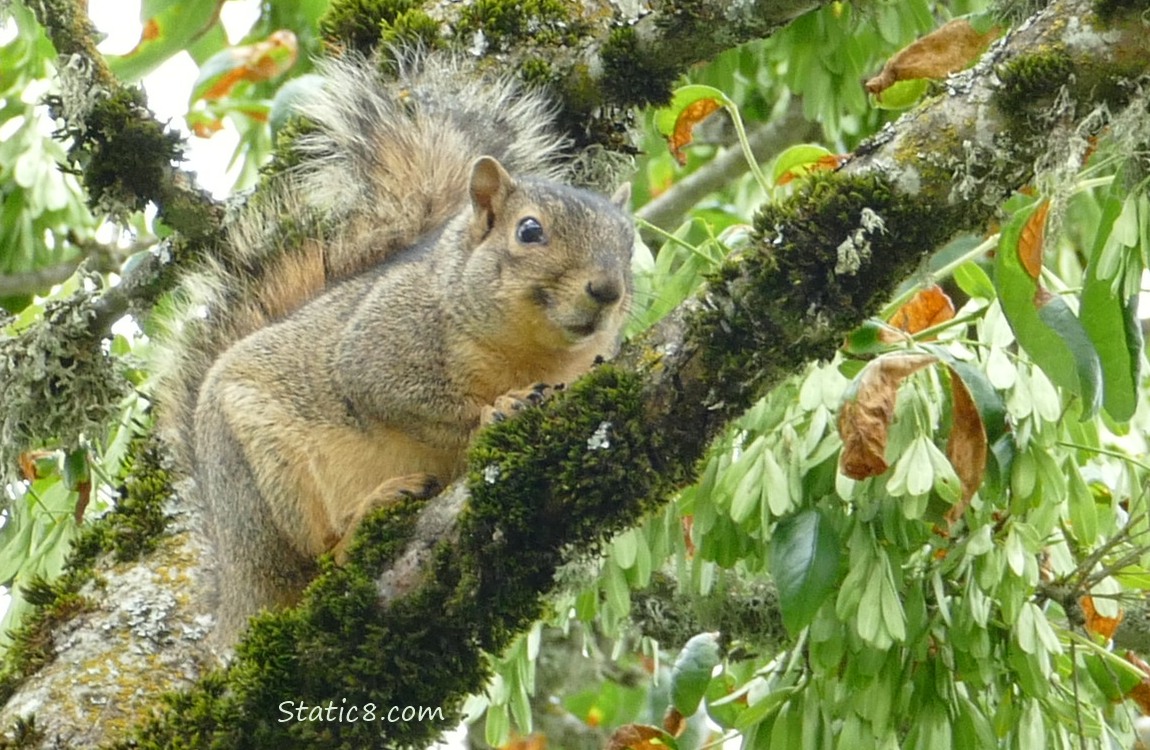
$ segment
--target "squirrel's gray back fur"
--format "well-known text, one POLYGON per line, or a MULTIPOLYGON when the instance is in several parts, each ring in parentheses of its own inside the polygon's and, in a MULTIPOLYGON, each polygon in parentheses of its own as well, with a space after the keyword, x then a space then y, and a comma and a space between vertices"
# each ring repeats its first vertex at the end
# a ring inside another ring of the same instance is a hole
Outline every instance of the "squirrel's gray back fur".
POLYGON ((323 85, 296 109, 309 125, 293 146, 300 162, 276 176, 228 225, 226 248, 183 281, 179 295, 185 310, 179 314, 161 355, 159 393, 160 430, 172 447, 178 466, 188 472, 192 466, 192 424, 199 387, 216 358, 241 338, 289 314, 333 284, 387 259, 457 213, 468 201, 468 179, 473 160, 484 155, 496 157, 511 173, 567 181, 561 153, 568 142, 552 130, 554 108, 541 94, 522 90, 509 80, 484 78, 457 61, 407 54, 395 79, 380 76, 377 61, 354 57, 316 63, 323 85))

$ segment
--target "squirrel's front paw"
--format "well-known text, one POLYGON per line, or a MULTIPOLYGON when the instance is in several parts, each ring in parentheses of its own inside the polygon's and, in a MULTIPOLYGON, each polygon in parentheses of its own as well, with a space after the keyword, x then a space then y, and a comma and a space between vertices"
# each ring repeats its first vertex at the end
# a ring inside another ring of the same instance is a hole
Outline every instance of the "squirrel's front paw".
POLYGON ((537 383, 529 388, 510 391, 497 398, 493 404, 484 408, 481 422, 485 425, 505 421, 526 408, 540 405, 555 392, 564 388, 562 384, 554 386, 542 383, 537 383))

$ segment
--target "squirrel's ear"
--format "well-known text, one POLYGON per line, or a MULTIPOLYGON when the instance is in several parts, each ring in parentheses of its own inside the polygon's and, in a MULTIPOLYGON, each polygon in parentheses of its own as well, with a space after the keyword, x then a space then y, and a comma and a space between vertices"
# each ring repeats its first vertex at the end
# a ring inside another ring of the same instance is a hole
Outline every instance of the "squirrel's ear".
POLYGON ((629 182, 625 182, 617 189, 610 199, 612 203, 622 210, 628 212, 631 195, 631 186, 629 182))
POLYGON ((496 218, 513 186, 513 179, 500 163, 491 156, 482 156, 473 163, 470 180, 470 194, 476 217, 485 216, 488 230, 493 226, 496 218))

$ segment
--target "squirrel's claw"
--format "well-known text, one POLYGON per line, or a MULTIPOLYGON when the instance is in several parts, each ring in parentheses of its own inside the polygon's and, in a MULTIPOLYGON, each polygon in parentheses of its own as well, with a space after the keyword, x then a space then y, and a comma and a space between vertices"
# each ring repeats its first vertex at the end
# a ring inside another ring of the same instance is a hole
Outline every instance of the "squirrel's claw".
POLYGON ((563 385, 553 386, 543 383, 536 383, 526 389, 510 391, 496 399, 493 404, 484 408, 482 418, 482 424, 487 425, 502 422, 512 417, 517 413, 528 407, 538 406, 548 399, 555 391, 562 389, 563 385))

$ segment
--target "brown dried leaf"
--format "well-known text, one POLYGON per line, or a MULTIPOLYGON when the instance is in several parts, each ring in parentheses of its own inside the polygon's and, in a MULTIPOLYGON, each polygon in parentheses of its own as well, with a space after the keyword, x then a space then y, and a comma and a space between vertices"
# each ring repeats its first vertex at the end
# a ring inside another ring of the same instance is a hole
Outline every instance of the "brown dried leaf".
POLYGON ((1089 595, 1080 597, 1079 602, 1085 618, 1085 628, 1088 632, 1099 635, 1108 640, 1112 638, 1123 618, 1121 609, 1117 618, 1106 617, 1098 614, 1093 603, 1093 597, 1089 595))
POLYGON ((648 725, 634 724, 620 726, 611 736, 605 750, 666 750, 670 736, 660 728, 648 725))
POLYGON ((1141 682, 1126 695, 1139 705, 1143 715, 1150 715, 1150 666, 1135 653, 1128 650, 1124 655, 1126 660, 1143 672, 1144 676, 1141 682))
POLYGON ((999 27, 993 27, 984 34, 979 34, 966 19, 955 19, 904 48, 887 61, 879 75, 867 81, 864 86, 868 92, 877 95, 899 81, 921 78, 941 79, 973 62, 1000 33, 999 27))
POLYGON ((22 477, 28 481, 33 481, 41 478, 46 475, 41 472, 39 464, 53 457, 54 451, 44 450, 32 450, 23 452, 18 457, 18 462, 22 477))
POLYGON ((160 37, 161 33, 160 24, 153 18, 149 18, 143 25, 141 32, 140 43, 154 40, 160 37))
POLYGON ((946 512, 945 518, 951 528, 963 516, 974 494, 982 482, 986 467, 987 439, 984 422, 966 385, 952 367, 950 371, 953 406, 953 424, 947 446, 946 454, 962 484, 962 498, 946 512))
POLYGON ((696 550, 692 537, 693 521, 693 515, 689 514, 681 517, 681 527, 688 560, 694 557, 696 550))
POLYGON ((685 731, 688 725, 687 717, 685 717, 673 706, 668 706, 663 721, 663 727, 666 732, 676 738, 680 737, 685 731))
POLYGON ((1041 274, 1046 219, 1049 208, 1049 200, 1044 200, 1034 211, 1027 221, 1021 232, 1018 243, 1018 250, 1019 258, 1026 271, 1033 279, 1037 280, 1041 274))
POLYGON ((244 81, 257 82, 265 81, 276 77, 293 66, 298 56, 298 39, 291 30, 282 29, 274 32, 265 39, 250 45, 236 46, 229 51, 232 58, 232 67, 216 78, 212 85, 200 93, 200 98, 207 100, 216 100, 228 95, 236 85, 244 81))
POLYGON ((844 475, 857 480, 879 475, 888 468, 884 457, 889 428, 893 415, 898 387, 903 379, 914 372, 938 361, 936 357, 923 354, 897 353, 882 356, 868 363, 860 373, 854 393, 848 395, 839 413, 838 426, 843 445, 840 460, 840 469, 844 475))
POLYGON ((914 334, 938 324, 953 319, 955 315, 954 303, 939 285, 932 285, 919 291, 891 317, 890 324, 910 334, 914 334))
POLYGON ((506 744, 501 746, 500 750, 546 750, 547 746, 547 736, 540 732, 533 732, 525 737, 519 736, 515 736, 506 744))
POLYGON ((803 165, 801 169, 787 170, 776 181, 776 186, 783 186, 800 177, 819 171, 836 171, 850 158, 850 154, 829 154, 820 157, 814 161, 803 165))
POLYGON ((85 481, 78 484, 76 488, 78 495, 77 501, 73 512, 75 524, 82 524, 85 512, 90 502, 91 492, 91 481, 85 481))
POLYGON ((668 139, 669 148, 676 161, 683 167, 688 159, 682 149, 691 143, 693 127, 720 108, 722 104, 718 99, 710 98, 704 98, 695 101, 688 105, 681 111, 676 119, 672 134, 668 139))
POLYGON ((191 130, 197 137, 206 139, 211 137, 214 133, 222 130, 224 126, 222 119, 216 118, 204 118, 190 124, 191 130))

